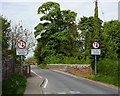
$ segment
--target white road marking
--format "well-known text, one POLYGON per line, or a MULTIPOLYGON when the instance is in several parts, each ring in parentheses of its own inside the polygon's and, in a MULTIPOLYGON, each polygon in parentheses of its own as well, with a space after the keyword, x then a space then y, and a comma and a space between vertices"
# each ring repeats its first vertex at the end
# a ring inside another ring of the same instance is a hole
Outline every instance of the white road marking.
POLYGON ((71 94, 80 94, 80 92, 78 91, 70 91, 71 94))
POLYGON ((48 79, 46 78, 45 80, 46 82, 44 86, 45 89, 48 83, 48 79))
POLYGON ((56 94, 68 94, 65 92, 59 92, 56 94))
POLYGON ((38 77, 43 78, 37 74, 37 73, 32 70, 30 71, 32 72, 38 76, 38 77))
POLYGON ((67 92, 61 91, 63 92, 52 93, 54 92, 45 92, 45 94, 80 94, 80 92, 78 91, 71 91, 67 92))

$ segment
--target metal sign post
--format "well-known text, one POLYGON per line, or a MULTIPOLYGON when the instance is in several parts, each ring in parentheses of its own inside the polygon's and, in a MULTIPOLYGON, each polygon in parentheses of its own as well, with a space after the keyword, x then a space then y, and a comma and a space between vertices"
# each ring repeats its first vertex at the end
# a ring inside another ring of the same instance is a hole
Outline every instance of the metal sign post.
POLYGON ((23 74, 23 67, 22 60, 23 62, 22 54, 21 57, 21 74, 23 74))
POLYGON ((97 56, 95 54, 95 76, 97 73, 97 56))
POLYGON ((101 50, 97 48, 101 47, 100 46, 99 42, 95 41, 92 43, 92 47, 95 49, 91 49, 91 55, 95 55, 95 76, 97 73, 97 55, 100 55, 101 54, 101 50))

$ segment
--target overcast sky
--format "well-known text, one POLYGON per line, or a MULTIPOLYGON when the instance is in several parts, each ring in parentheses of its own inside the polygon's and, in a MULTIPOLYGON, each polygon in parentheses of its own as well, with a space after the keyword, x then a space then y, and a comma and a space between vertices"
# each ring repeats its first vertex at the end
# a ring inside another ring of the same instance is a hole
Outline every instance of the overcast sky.
MULTIPOLYGON (((22 20, 23 24, 30 29, 33 29, 39 22, 40 15, 37 15, 37 11, 38 7, 42 5, 44 3, 50 0, 37 0, 33 2, 33 0, 17 0, 17 2, 14 1, 16 0, 6 0, 2 1, 2 0, 0 2, 1 10, 2 8, 1 13, 13 22, 14 24, 18 24, 19 21, 22 20)), ((77 14, 77 19, 78 19, 83 16, 88 16, 86 17, 93 16, 94 14, 95 0, 51 0, 49 1, 54 1, 59 3, 60 5, 61 10, 65 10, 69 9, 76 12, 77 14)), ((118 1, 120 0, 100 0, 98 1, 99 7, 99 17, 104 21, 106 21, 118 19, 118 1)))
MULTIPOLYGON (((44 3, 48 1, 53 1, 59 3, 60 5, 61 10, 66 10, 68 9, 76 12, 77 14, 77 20, 81 18, 79 17, 88 16, 86 17, 92 16, 94 15, 95 1, 96 0, 1 0, 0 3, 0 12, 10 20, 11 20, 13 25, 18 24, 21 19, 22 21, 24 26, 29 29, 33 31, 34 27, 40 22, 40 15, 37 15, 37 11, 40 6, 44 3)), ((99 16, 104 22, 107 21, 113 20, 117 20, 118 18, 118 1, 120 1, 120 0, 98 0, 99 16)))

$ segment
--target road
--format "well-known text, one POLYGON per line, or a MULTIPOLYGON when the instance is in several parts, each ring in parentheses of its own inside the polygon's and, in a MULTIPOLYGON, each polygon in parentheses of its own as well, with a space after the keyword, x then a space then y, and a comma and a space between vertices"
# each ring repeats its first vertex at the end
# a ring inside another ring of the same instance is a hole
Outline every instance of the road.
POLYGON ((46 82, 47 80, 48 82, 47 81, 45 85, 44 84, 45 90, 45 94, 118 94, 118 90, 115 88, 110 87, 99 84, 95 82, 93 82, 89 80, 75 76, 68 75, 63 73, 51 70, 46 70, 37 68, 36 66, 32 66, 31 70, 32 68, 32 72, 33 71, 37 74, 45 78, 47 78, 46 82))

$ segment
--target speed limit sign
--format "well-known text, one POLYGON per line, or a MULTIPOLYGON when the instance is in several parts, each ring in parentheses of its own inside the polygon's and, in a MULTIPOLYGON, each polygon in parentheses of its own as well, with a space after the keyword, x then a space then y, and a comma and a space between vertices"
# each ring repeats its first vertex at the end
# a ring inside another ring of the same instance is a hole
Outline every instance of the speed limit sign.
POLYGON ((26 42, 22 40, 20 40, 17 44, 18 48, 20 49, 24 49, 26 46, 26 42))
POLYGON ((20 40, 19 42, 18 40, 16 51, 16 55, 22 55, 20 56, 24 55, 28 55, 27 54, 26 42, 24 40, 20 40))
POLYGON ((92 46, 94 49, 98 49, 100 46, 99 42, 95 41, 92 43, 92 46))

